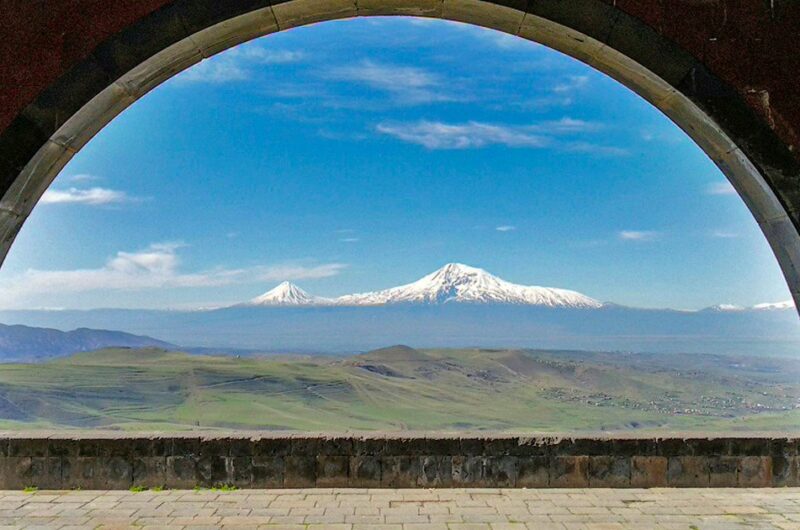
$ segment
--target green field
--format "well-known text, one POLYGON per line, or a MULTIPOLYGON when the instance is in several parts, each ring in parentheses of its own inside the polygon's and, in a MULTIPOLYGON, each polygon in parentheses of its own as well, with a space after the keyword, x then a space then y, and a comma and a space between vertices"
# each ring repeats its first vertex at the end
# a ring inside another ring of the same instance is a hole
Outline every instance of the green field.
POLYGON ((562 432, 609 431, 800 431, 800 364, 784 359, 686 355, 660 355, 520 350, 416 350, 400 346, 351 357, 247 357, 194 355, 160 350, 113 349, 81 354, 41 364, 0 364, 0 429, 69 428, 144 430, 230 429, 332 431, 365 430, 497 430, 562 432))

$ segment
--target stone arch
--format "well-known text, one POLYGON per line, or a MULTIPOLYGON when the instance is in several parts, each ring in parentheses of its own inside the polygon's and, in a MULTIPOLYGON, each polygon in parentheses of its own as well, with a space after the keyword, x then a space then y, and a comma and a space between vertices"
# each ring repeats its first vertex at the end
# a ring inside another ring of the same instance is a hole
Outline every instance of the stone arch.
MULTIPOLYGON (((5 111, 10 117, 0 123, 0 263, 38 199, 71 157, 114 117, 154 87, 204 58, 256 37, 315 22, 360 16, 407 15, 440 18, 483 26, 535 41, 571 56, 615 78, 665 113, 709 155, 731 182, 749 208, 772 247, 795 300, 800 301, 800 160, 794 149, 800 118, 795 128, 772 116, 768 91, 757 91, 723 81, 690 48, 665 37, 643 18, 659 19, 626 4, 627 10, 602 0, 329 0, 157 0, 117 2, 106 11, 86 0, 86 11, 114 27, 90 30, 83 37, 64 27, 64 35, 76 38, 75 46, 86 50, 57 68, 56 76, 38 81, 41 90, 25 105, 21 96, 5 111), (755 101, 742 95, 756 93, 755 101)), ((37 65, 11 61, 0 52, 0 65, 15 71, 35 70, 37 65)), ((787 14, 789 29, 800 24, 800 10, 787 14)), ((799 62, 800 53, 791 50, 790 64, 799 62)), ((638 2, 662 7, 664 2, 638 2)), ((687 2, 683 4, 715 4, 719 2, 687 2)), ((17 0, 22 11, 27 0, 17 0)))

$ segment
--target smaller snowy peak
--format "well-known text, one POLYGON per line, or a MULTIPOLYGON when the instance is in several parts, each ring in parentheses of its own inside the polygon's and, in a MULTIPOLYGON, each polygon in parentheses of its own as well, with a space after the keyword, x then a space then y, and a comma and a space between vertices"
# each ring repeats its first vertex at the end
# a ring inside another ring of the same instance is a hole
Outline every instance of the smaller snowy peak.
POLYGON ((792 309, 796 306, 792 300, 786 300, 786 301, 771 303, 762 303, 754 305, 751 309, 758 310, 781 310, 792 309))
POLYGON ((326 299, 313 296, 290 282, 284 281, 271 290, 251 300, 247 305, 254 306, 288 306, 311 305, 320 305, 329 301, 326 299))

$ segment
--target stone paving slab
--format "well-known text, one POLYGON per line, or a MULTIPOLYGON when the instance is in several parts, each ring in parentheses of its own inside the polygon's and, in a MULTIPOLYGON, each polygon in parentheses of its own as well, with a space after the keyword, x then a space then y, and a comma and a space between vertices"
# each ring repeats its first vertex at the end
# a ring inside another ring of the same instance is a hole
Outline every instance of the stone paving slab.
POLYGON ((693 530, 708 529, 800 529, 800 488, 763 489, 594 489, 300 489, 216 491, 212 490, 122 491, 0 491, 0 529, 174 529, 197 530, 207 529, 366 530, 557 530, 671 529, 693 530))

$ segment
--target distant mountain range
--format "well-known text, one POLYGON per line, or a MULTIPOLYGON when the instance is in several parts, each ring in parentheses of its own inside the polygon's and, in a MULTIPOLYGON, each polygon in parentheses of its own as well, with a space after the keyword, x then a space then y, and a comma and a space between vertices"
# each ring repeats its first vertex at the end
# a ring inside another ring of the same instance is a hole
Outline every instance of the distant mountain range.
MULTIPOLYGON (((800 321, 792 303, 762 304, 747 308, 721 305, 698 311, 632 308, 600 301, 572 290, 512 284, 478 268, 452 263, 412 283, 379 291, 326 298, 314 296, 287 281, 249 302, 216 309, 184 311, 106 309, 46 311, 0 311, 0 322, 68 330, 76 328, 119 329, 140 335, 154 336, 196 351, 241 351, 325 353, 364 351, 396 343, 422 347, 540 348, 620 351, 797 355, 800 351, 800 321)), ((18 351, 30 352, 41 346, 20 344, 18 351)), ((0 352, 15 353, 11 346, 0 352)))
POLYGON ((21 325, 0 325, 0 359, 7 361, 31 361, 48 359, 54 357, 70 355, 77 352, 92 351, 104 348, 115 347, 143 348, 148 347, 175 349, 175 345, 145 336, 139 336, 123 332, 82 328, 66 332, 54 329, 32 327, 21 325))
MULTIPOLYGON (((371 306, 397 304, 420 304, 471 303, 527 305, 560 308, 596 309, 617 304, 601 302, 582 293, 566 289, 515 284, 504 280, 482 269, 458 263, 450 263, 414 282, 380 291, 346 295, 336 298, 327 298, 312 295, 290 282, 284 281, 271 290, 239 306, 371 306)), ((702 311, 790 310, 795 308, 792 300, 775 303, 763 303, 748 307, 724 304, 708 307, 702 311)))
POLYGON ((284 282, 262 295, 250 301, 247 305, 258 306, 291 305, 317 305, 370 306, 406 303, 417 304, 473 303, 533 305, 550 307, 599 308, 604 304, 583 294, 570 290, 536 286, 526 286, 508 282, 481 269, 458 263, 450 263, 412 283, 379 291, 347 295, 332 299, 313 296, 289 282, 284 282))

